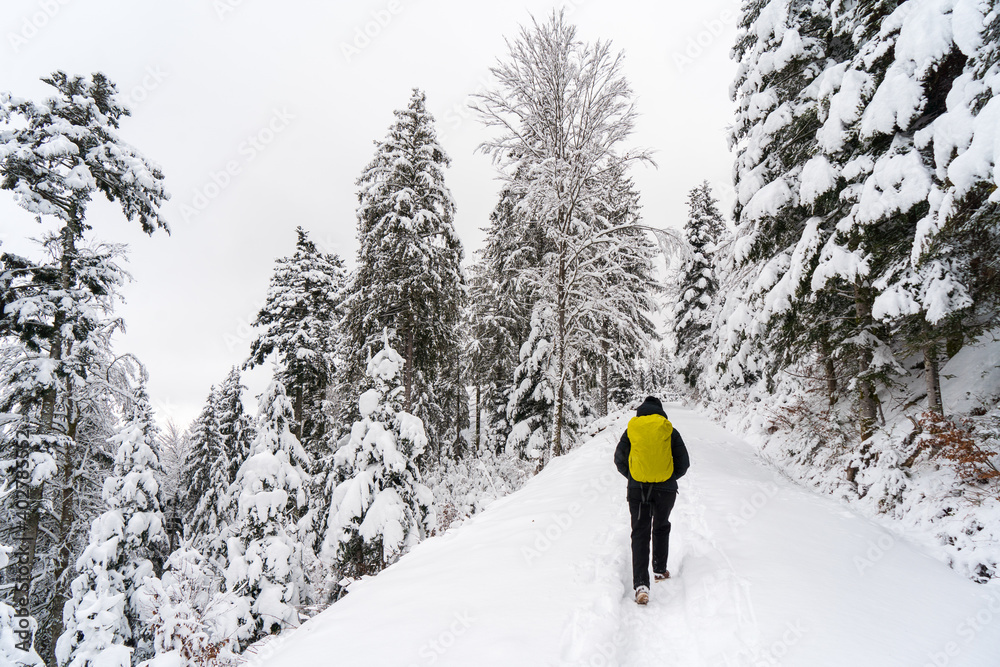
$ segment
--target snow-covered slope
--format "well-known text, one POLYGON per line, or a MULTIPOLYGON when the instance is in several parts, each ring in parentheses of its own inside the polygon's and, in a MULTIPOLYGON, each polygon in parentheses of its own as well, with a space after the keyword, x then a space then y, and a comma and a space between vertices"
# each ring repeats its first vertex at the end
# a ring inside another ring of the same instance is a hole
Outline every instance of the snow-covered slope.
POLYGON ((650 604, 643 609, 632 601, 624 481, 612 466, 613 449, 626 418, 551 465, 518 492, 497 502, 459 528, 425 542, 379 576, 358 583, 344 599, 297 630, 272 642, 254 662, 271 667, 304 667, 308 665, 677 665, 688 667, 727 665, 846 666, 996 665, 1000 651, 1000 587, 977 586, 903 540, 834 501, 797 486, 761 464, 749 446, 697 414, 669 405, 667 411, 687 442, 693 464, 675 508, 669 567, 675 578, 654 584, 650 604))

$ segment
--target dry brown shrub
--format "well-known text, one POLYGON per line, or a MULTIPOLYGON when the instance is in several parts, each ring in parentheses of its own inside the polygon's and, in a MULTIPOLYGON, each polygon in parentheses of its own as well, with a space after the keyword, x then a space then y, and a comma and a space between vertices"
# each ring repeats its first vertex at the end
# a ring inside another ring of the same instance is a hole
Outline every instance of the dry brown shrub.
POLYGON ((1000 470, 997 465, 1000 453, 991 446, 990 439, 976 432, 974 423, 969 419, 953 420, 932 412, 925 412, 916 420, 922 433, 920 437, 922 448, 929 449, 932 456, 940 456, 950 463, 964 482, 979 488, 987 487, 983 490, 1000 498, 1000 470))
POLYGON ((779 432, 799 435, 801 450, 791 453, 798 460, 806 464, 812 464, 816 455, 825 448, 831 449, 838 454, 842 453, 850 439, 850 433, 838 419, 835 411, 829 408, 817 410, 804 399, 797 402, 768 409, 769 424, 768 433, 772 435, 779 432))

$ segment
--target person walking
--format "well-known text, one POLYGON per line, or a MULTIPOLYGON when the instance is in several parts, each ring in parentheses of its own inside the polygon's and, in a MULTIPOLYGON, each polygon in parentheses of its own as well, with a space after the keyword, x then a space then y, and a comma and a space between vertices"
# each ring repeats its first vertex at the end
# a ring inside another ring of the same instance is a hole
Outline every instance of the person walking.
POLYGON ((654 396, 647 396, 630 421, 617 446, 614 458, 617 470, 628 479, 627 496, 631 518, 631 542, 634 590, 636 603, 646 605, 649 599, 649 576, 650 544, 652 540, 652 566, 655 581, 661 581, 670 577, 667 567, 670 528, 669 515, 675 503, 678 491, 678 480, 686 473, 690 465, 688 452, 681 436, 668 419, 660 400, 654 396))

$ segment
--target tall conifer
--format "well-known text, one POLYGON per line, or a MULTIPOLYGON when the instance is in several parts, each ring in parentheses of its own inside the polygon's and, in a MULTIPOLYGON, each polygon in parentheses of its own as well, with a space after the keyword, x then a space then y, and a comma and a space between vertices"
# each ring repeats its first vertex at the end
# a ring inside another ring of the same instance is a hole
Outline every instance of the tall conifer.
MULTIPOLYGON (((405 362, 402 377, 404 407, 425 421, 432 447, 438 447, 454 418, 442 409, 457 380, 451 377, 461 309, 466 287, 461 266, 463 249, 454 227, 454 202, 444 180, 444 169, 451 162, 437 140, 432 117, 427 111, 424 92, 414 89, 408 108, 394 112, 396 118, 385 139, 376 143, 376 154, 359 179, 359 249, 357 265, 347 290, 340 356, 346 364, 340 376, 345 396, 357 397, 357 387, 364 381, 366 362, 383 348, 383 332, 388 330, 390 346, 399 350, 405 362)), ((346 408, 354 415, 355 403, 346 408)))

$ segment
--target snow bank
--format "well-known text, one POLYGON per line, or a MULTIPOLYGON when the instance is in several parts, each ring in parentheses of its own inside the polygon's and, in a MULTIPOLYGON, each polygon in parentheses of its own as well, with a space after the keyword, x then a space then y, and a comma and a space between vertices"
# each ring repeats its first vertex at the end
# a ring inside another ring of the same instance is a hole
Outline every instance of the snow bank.
MULTIPOLYGON (((844 391, 840 404, 829 413, 825 394, 805 378, 818 372, 800 368, 782 376, 773 394, 751 388, 718 400, 706 408, 728 428, 743 433, 773 465, 833 496, 916 543, 928 553, 966 577, 979 581, 995 576, 1000 557, 1000 500, 962 483, 952 465, 940 456, 918 453, 914 421, 926 408, 924 378, 918 368, 910 372, 897 368, 900 384, 892 390, 880 389, 879 396, 887 422, 874 437, 864 458, 859 452, 857 424, 853 422, 852 392, 844 391), (857 479, 849 483, 846 471, 851 466, 859 468, 857 479), (921 397, 917 403, 903 405, 898 397, 921 397)), ((1000 418, 1000 331, 977 344, 966 346, 940 369, 945 414, 961 420, 975 414, 980 421, 1000 418)))

